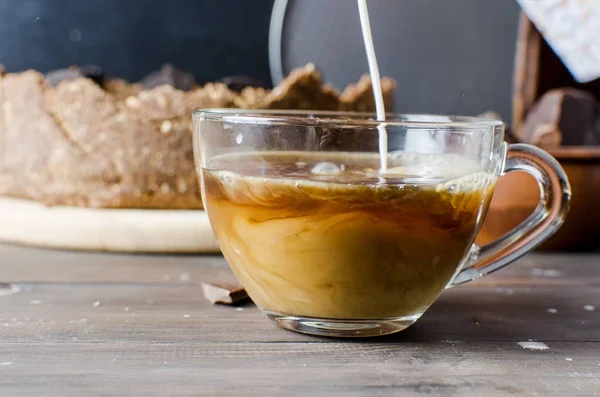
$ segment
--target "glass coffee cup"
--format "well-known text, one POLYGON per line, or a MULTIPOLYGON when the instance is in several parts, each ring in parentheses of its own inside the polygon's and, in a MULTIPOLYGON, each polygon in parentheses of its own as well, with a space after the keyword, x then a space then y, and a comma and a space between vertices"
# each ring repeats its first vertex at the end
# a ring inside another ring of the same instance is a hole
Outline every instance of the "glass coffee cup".
POLYGON ((557 161, 541 149, 525 144, 507 145, 504 141, 504 125, 501 121, 479 118, 424 115, 390 115, 385 124, 388 150, 383 171, 380 164, 378 123, 371 114, 279 111, 247 111, 236 109, 211 109, 194 112, 194 152, 204 205, 224 257, 254 302, 281 327, 305 333, 328 336, 355 337, 383 335, 401 331, 419 319, 445 288, 471 281, 507 265, 539 245, 559 228, 568 212, 570 189, 567 177, 557 161), (540 205, 526 221, 498 240, 480 248, 473 244, 489 205, 498 176, 516 170, 530 173, 540 185, 540 205))

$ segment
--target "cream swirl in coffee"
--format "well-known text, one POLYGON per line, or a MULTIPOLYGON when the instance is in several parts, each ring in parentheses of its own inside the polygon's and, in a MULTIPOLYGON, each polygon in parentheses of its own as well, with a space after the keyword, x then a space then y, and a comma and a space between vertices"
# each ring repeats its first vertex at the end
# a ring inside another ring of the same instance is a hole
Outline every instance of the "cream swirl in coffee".
POLYGON ((376 153, 259 152, 212 157, 207 168, 199 170, 203 179, 205 201, 212 225, 224 255, 253 300, 262 308, 280 313, 311 317, 341 319, 356 318, 367 319, 399 317, 422 313, 440 294, 460 265, 473 240, 493 190, 494 175, 479 170, 478 165, 456 155, 421 155, 397 153, 386 156, 389 167, 382 184, 379 169, 379 157, 376 153))

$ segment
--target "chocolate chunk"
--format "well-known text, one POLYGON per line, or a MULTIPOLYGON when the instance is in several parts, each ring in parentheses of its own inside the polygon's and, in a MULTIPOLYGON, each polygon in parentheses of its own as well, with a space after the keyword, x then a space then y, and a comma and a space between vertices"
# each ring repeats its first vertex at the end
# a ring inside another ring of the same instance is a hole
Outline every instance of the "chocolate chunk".
POLYGON ((210 284, 206 283, 202 283, 202 289, 205 299, 214 304, 218 303, 230 305, 236 305, 250 300, 245 290, 240 286, 226 284, 212 283, 210 284))
POLYGON ((144 89, 151 89, 161 85, 169 85, 179 90, 188 91, 192 90, 196 85, 194 77, 192 74, 183 71, 170 64, 164 64, 159 71, 153 72, 144 78, 141 83, 144 89))
POLYGON ((257 80, 250 77, 244 76, 231 76, 223 78, 217 81, 217 83, 221 83, 226 85, 230 90, 240 93, 247 87, 258 88, 267 88, 264 84, 257 80))
POLYGON ((101 68, 96 65, 85 65, 80 67, 74 66, 64 69, 53 70, 45 74, 45 78, 51 85, 56 86, 63 81, 73 80, 79 78, 88 78, 95 82, 97 85, 102 86, 104 82, 104 74, 101 68))
POLYGON ((556 148, 561 145, 600 145, 600 105, 593 95, 581 90, 570 88, 563 88, 549 91, 540 99, 533 109, 529 112, 519 133, 519 137, 522 142, 533 144, 548 149, 556 148))

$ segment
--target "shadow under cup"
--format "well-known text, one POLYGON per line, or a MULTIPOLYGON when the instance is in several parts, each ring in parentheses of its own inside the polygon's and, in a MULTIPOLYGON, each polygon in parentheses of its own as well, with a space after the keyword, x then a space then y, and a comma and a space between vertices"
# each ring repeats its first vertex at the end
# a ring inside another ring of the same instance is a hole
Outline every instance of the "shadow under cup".
POLYGON ((312 334, 331 336, 372 336, 397 332, 413 324, 449 284, 466 261, 490 201, 496 180, 502 169, 506 152, 502 123, 492 120, 435 116, 394 116, 386 124, 387 138, 377 130, 378 123, 370 115, 337 113, 256 112, 233 110, 207 110, 194 113, 194 146, 197 170, 201 179, 204 204, 223 255, 254 302, 282 327, 312 334), (380 134, 387 142, 386 171, 381 169, 379 152, 380 134))

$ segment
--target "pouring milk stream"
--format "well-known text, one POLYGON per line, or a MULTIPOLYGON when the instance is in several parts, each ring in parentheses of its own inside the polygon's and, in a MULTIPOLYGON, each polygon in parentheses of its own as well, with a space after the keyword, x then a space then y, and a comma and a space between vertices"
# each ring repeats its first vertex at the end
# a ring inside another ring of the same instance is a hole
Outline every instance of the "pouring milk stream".
MULTIPOLYGON (((381 84, 380 74, 374 47, 368 12, 367 0, 358 0, 359 13, 364 43, 368 61, 376 107, 376 114, 378 122, 386 120, 384 103, 381 84)), ((378 124, 379 138, 380 170, 380 174, 386 173, 387 169, 387 163, 388 141, 387 132, 385 123, 378 124)))

